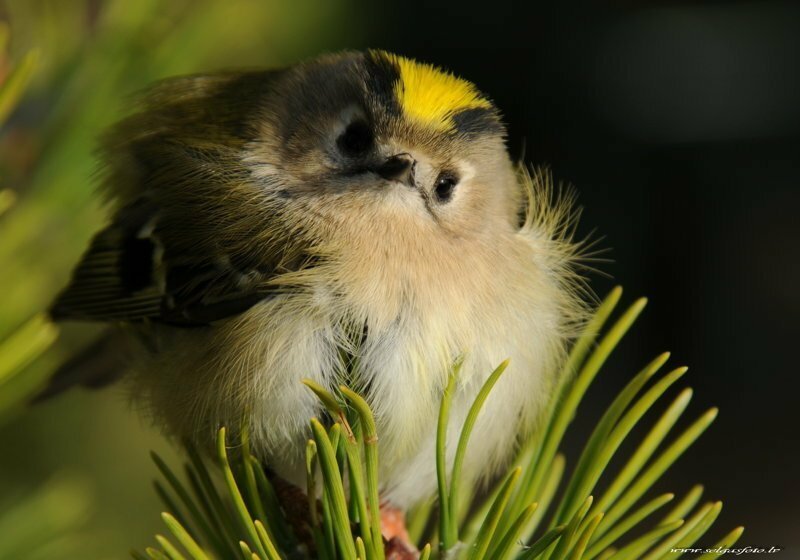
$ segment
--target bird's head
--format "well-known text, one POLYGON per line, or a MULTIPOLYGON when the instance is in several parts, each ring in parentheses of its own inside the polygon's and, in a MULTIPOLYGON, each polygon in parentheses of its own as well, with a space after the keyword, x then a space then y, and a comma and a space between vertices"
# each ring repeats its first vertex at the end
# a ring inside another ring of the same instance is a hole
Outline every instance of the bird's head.
POLYGON ((264 99, 265 109, 257 140, 249 144, 247 159, 256 181, 261 181, 290 205, 330 221, 390 220, 448 235, 467 237, 497 228, 511 228, 518 218, 520 193, 505 144, 505 130, 496 107, 471 83, 435 67, 381 51, 326 56, 291 68, 280 75, 264 99))

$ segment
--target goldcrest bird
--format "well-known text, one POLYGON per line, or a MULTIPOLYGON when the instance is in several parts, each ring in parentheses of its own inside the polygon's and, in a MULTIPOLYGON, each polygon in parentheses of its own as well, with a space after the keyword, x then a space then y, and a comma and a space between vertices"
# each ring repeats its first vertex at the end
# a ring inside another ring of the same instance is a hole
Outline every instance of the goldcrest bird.
POLYGON ((383 500, 403 510, 432 495, 436 487, 434 451, 438 406, 454 361, 462 359, 449 427, 449 441, 454 443, 479 387, 498 364, 509 358, 509 367, 492 392, 474 428, 463 471, 467 482, 478 483, 507 461, 520 437, 531 431, 549 398, 568 342, 584 310, 575 266, 577 249, 569 234, 570 205, 521 171, 509 158, 499 111, 473 84, 435 67, 381 51, 323 56, 282 70, 200 75, 167 80, 146 93, 137 112, 114 127, 103 143, 104 189, 113 211, 110 224, 96 235, 52 309, 54 319, 110 322, 113 339, 126 339, 125 353, 103 340, 104 353, 126 357, 126 378, 136 401, 170 434, 210 445, 218 426, 248 425, 254 452, 285 480, 304 485, 304 455, 311 417, 323 415, 319 401, 300 381, 308 377, 332 392, 343 383, 364 394, 377 419, 383 500))

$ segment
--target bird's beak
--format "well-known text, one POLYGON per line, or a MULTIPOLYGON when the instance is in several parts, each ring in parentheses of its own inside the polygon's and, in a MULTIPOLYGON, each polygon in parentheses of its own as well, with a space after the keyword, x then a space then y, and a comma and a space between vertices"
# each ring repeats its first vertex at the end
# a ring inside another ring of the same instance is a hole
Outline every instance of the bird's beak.
POLYGON ((390 157, 373 169, 374 172, 385 179, 400 182, 410 187, 414 187, 414 169, 416 162, 414 158, 408 153, 400 153, 390 157))

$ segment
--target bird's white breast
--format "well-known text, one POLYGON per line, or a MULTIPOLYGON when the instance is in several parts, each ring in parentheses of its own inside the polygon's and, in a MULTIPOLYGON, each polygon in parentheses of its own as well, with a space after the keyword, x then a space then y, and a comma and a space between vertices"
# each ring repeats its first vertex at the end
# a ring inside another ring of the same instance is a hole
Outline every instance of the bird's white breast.
POLYGON ((331 390, 345 382, 365 394, 377 418, 384 495, 397 505, 405 508, 435 491, 434 445, 439 401, 454 359, 464 357, 452 414, 448 448, 452 451, 467 410, 485 379, 500 362, 510 357, 510 365, 487 402, 475 428, 465 466, 465 475, 474 479, 505 462, 521 430, 530 428, 547 397, 552 375, 562 349, 564 336, 557 283, 549 279, 532 240, 513 232, 468 253, 456 246, 424 247, 415 252, 413 242, 401 254, 395 245, 372 243, 321 265, 297 281, 302 287, 261 303, 239 317, 201 333, 169 330, 162 335, 168 358, 156 353, 140 365, 139 375, 147 375, 148 398, 174 431, 202 440, 219 424, 237 424, 246 410, 254 448, 283 476, 300 484, 304 477, 303 458, 309 418, 321 414, 320 404, 300 380, 309 377, 331 390), (341 349, 357 357, 357 366, 351 376, 343 367, 341 349))

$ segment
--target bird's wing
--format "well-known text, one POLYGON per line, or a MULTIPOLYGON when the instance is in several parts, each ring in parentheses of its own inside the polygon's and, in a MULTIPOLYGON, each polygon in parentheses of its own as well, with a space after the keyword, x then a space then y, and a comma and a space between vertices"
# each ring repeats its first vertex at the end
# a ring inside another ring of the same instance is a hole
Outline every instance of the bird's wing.
POLYGON ((247 72, 175 78, 154 87, 141 101, 140 110, 116 125, 102 141, 105 165, 104 190, 116 208, 110 224, 96 235, 73 273, 72 280, 53 305, 51 313, 55 319, 135 322, 147 319, 188 326, 206 324, 240 313, 271 294, 265 286, 274 275, 297 268, 307 262, 291 239, 277 239, 285 228, 274 225, 279 213, 270 197, 271 190, 251 181, 250 169, 241 160, 245 144, 261 137, 254 116, 276 72, 247 72))
POLYGON ((274 272, 261 267, 248 269, 242 258, 222 252, 211 255, 204 249, 200 255, 171 245, 169 235, 160 235, 158 209, 140 201, 120 210, 111 224, 96 235, 73 273, 71 281, 52 306, 51 315, 55 320, 125 321, 153 320, 183 326, 204 325, 242 312, 271 294, 263 285, 274 272))

